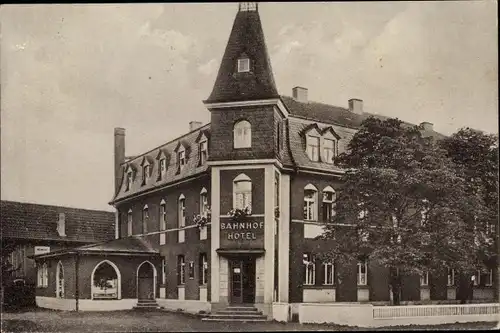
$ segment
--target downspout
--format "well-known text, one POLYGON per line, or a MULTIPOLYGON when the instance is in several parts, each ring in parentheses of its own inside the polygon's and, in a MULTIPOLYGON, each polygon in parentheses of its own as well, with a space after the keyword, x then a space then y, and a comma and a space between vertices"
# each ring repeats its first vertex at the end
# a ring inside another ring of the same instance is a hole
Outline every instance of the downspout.
POLYGON ((76 254, 75 273, 76 280, 75 281, 75 302, 76 300, 75 307, 77 313, 79 310, 79 253, 77 250, 76 254))

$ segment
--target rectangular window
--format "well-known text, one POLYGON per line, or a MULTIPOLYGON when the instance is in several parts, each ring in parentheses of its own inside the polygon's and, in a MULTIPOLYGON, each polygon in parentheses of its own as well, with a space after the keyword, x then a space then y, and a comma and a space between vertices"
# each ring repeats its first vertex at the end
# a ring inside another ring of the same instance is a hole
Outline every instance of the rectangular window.
POLYGON ((131 236, 133 232, 132 229, 132 224, 133 226, 132 219, 132 211, 129 211, 127 214, 127 235, 130 236, 131 236))
POLYGON ((42 265, 39 265, 37 269, 37 287, 42 287, 43 285, 43 274, 42 265))
POLYGON ((315 285, 315 260, 313 256, 309 253, 304 253, 303 256, 303 261, 305 272, 304 286, 305 285, 315 285))
POLYGON ((427 270, 420 275, 420 286, 428 286, 429 284, 429 274, 427 270))
POLYGON ((205 164, 208 158, 208 148, 207 141, 204 141, 200 142, 200 164, 203 165, 205 164))
POLYGON ((249 72, 250 70, 250 59, 246 58, 240 58, 242 59, 238 59, 238 72, 249 72))
MULTIPOLYGON (((160 206, 160 231, 162 231, 166 230, 167 219, 166 204, 167 203, 161 203, 160 206)), ((160 236, 160 245, 162 245, 166 244, 166 233, 161 233, 160 236)))
POLYGON ((47 287, 48 285, 48 271, 47 264, 45 263, 38 265, 37 274, 37 286, 40 287, 47 287))
POLYGON ((181 285, 185 284, 185 260, 183 255, 179 255, 178 258, 178 263, 177 267, 178 273, 178 284, 181 285))
POLYGON ((207 256, 205 253, 201 253, 200 255, 199 264, 199 281, 200 285, 206 285, 208 281, 208 263, 207 256))
POLYGON ((194 262, 192 261, 190 261, 188 265, 189 280, 190 279, 194 279, 194 262))
POLYGON ((360 286, 366 286, 367 284, 367 262, 365 261, 363 262, 358 262, 357 267, 357 285, 360 286))
POLYGON ((476 271, 473 277, 474 278, 473 283, 474 286, 478 286, 480 285, 481 275, 480 270, 476 271))
POLYGON ((144 165, 143 168, 143 181, 142 185, 145 185, 147 182, 148 177, 149 179, 149 165, 144 165))
POLYGON ((166 258, 162 259, 161 268, 162 276, 162 280, 161 280, 163 285, 167 284, 166 283, 166 276, 167 272, 166 267, 166 259, 164 259, 166 258))
POLYGON ((276 216, 277 213, 279 213, 280 201, 280 175, 276 171, 275 176, 275 217, 279 217, 279 215, 276 216))
POLYGON ((142 233, 145 234, 148 232, 147 227, 149 216, 148 208, 146 206, 143 210, 142 228, 142 233))
POLYGON ((323 192, 323 221, 325 222, 331 222, 335 213, 334 208, 334 194, 335 193, 327 191, 329 192, 323 192))
POLYGON ((200 214, 201 216, 205 216, 207 214, 208 210, 208 195, 206 192, 200 194, 200 214))
POLYGON ((183 150, 182 150, 178 152, 178 156, 179 166, 181 170, 182 170, 186 163, 185 155, 185 151, 183 150))
POLYGON ((185 218, 186 220, 185 211, 185 199, 180 199, 178 205, 178 227, 181 228, 185 227, 185 218))
POLYGON ((304 219, 310 221, 315 221, 316 219, 316 196, 317 192, 313 190, 305 190, 304 193, 304 219))
POLYGON ((126 191, 130 190, 131 189, 133 177, 132 176, 132 172, 128 172, 127 174, 127 178, 126 191))
POLYGON ((307 150, 308 156, 311 161, 319 161, 319 137, 307 136, 307 150))
POLYGON ((454 269, 450 268, 448 268, 447 273, 447 286, 454 286, 455 284, 455 274, 454 269))
POLYGON ((159 169, 160 173, 160 178, 163 178, 164 174, 165 176, 166 170, 166 160, 167 159, 163 158, 161 159, 160 160, 159 166, 160 170, 159 169))
POLYGON ((486 273, 485 280, 485 286, 491 287, 493 284, 493 270, 491 269, 486 273))
POLYGON ((327 163, 332 164, 334 163, 335 151, 335 141, 330 139, 324 139, 323 147, 323 151, 324 161, 327 163))
POLYGON ((328 263, 323 263, 324 275, 323 285, 334 285, 334 264, 330 262, 326 262, 328 263))

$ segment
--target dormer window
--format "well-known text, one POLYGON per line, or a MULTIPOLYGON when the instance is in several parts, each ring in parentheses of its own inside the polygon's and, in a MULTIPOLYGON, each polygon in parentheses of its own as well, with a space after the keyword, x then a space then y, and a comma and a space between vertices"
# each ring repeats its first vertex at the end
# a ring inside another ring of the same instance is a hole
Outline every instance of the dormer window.
POLYGON ((199 142, 200 160, 200 165, 204 165, 206 162, 208 158, 208 141, 206 140, 199 142))
POLYGON ((250 59, 247 57, 245 56, 239 59, 238 60, 238 71, 239 73, 248 72, 250 71, 250 59))
POLYGON ((159 173, 161 178, 163 178, 166 172, 166 158, 161 158, 159 164, 159 173))
POLYGON ((143 176, 142 185, 145 185, 147 182, 147 180, 150 176, 150 166, 149 164, 145 164, 144 166, 143 164, 143 176))
POLYGON ((182 170, 186 163, 185 150, 186 149, 182 148, 178 151, 178 163, 180 170, 182 170))
POLYGON ((133 175, 131 170, 127 172, 126 189, 126 191, 129 191, 131 188, 133 179, 133 175))
POLYGON ((315 162, 319 161, 319 137, 308 135, 306 141, 307 139, 307 154, 310 160, 315 162))
POLYGON ((324 162, 331 164, 335 163, 334 162, 335 152, 335 141, 331 139, 324 139, 323 142, 323 154, 324 162))

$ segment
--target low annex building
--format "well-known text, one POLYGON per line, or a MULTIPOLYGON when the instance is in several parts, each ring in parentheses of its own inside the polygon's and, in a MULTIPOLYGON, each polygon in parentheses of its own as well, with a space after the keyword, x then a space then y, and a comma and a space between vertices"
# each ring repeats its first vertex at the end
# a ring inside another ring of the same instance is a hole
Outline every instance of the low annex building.
MULTIPOLYGON (((342 107, 309 101, 307 88, 295 86, 290 97, 278 94, 256 3, 242 3, 239 7, 212 91, 204 102, 211 116, 209 125, 191 121, 188 133, 138 156, 127 158, 125 154, 125 129, 115 128, 115 194, 110 203, 116 208, 119 238, 107 243, 37 256, 37 261, 57 267, 60 263, 78 275, 77 281, 65 279, 65 300, 44 303, 46 307, 76 307, 77 296, 80 308, 132 308, 139 299, 150 298, 167 308, 191 311, 212 311, 234 304, 252 304, 268 316, 272 316, 273 304, 295 304, 311 302, 367 302, 389 304, 391 299, 387 270, 370 262, 355 262, 344 267, 332 262, 318 262, 316 255, 329 248, 328 242, 315 240, 335 213, 334 200, 341 185, 340 180, 343 170, 334 164, 334 157, 343 152, 363 120, 373 115, 365 111, 362 99, 351 99, 342 107)), ((460 289, 459 277, 444 267, 442 276, 404 276, 401 298, 403 302, 455 302, 460 289)), ((475 299, 494 300, 494 274, 478 274, 475 299)), ((444 136, 433 131, 432 124, 425 123, 422 134, 440 139, 444 136)), ((49 296, 41 289, 39 295, 49 296)))

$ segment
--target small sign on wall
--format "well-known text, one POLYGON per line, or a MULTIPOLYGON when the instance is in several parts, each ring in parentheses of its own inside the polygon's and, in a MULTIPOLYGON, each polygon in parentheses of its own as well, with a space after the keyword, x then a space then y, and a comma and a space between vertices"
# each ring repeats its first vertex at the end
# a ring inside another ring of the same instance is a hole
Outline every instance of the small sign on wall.
POLYGON ((36 255, 48 253, 50 252, 50 247, 46 246, 35 246, 34 249, 34 255, 36 255))

